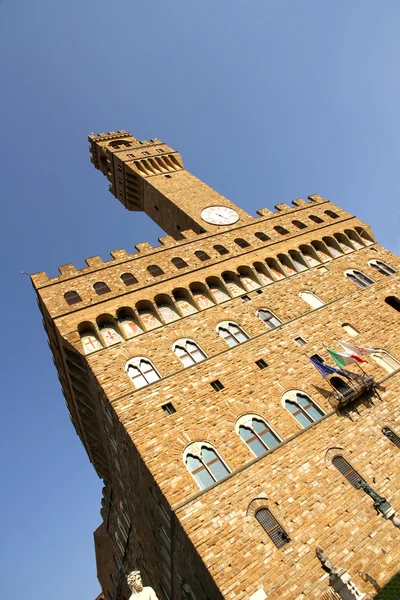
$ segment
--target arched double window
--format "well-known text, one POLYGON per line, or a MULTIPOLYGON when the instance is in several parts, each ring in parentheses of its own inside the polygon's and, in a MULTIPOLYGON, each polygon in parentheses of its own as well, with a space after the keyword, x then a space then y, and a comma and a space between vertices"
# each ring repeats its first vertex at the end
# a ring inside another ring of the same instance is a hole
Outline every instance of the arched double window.
POLYGON ((125 369, 136 389, 144 387, 155 381, 159 380, 161 377, 151 360, 144 357, 136 357, 129 360, 126 364, 125 369))
POLYGON ((282 324, 281 322, 273 313, 266 309, 261 309, 257 311, 257 316, 271 329, 275 328, 282 324))
POLYGON ((202 361, 207 357, 206 355, 197 343, 189 339, 183 338, 176 341, 173 345, 173 350, 185 367, 187 367, 202 361))
POLYGON ((184 462, 187 468, 201 489, 205 489, 217 481, 228 475, 230 471, 217 452, 208 442, 195 442, 187 447, 184 453, 184 462))
POLYGON ((249 337, 240 326, 233 322, 226 321, 221 323, 217 326, 217 331, 221 338, 231 347, 233 347, 249 339, 249 337))
POLYGON ((249 414, 241 417, 236 424, 236 431, 255 456, 260 456, 275 446, 280 443, 280 439, 264 419, 257 415, 249 414))
POLYGON ((308 395, 303 392, 297 391, 291 391, 284 396, 283 402, 285 407, 304 428, 321 419, 324 413, 312 399, 308 395))
POLYGON ((379 272, 387 276, 393 275, 397 271, 382 261, 380 260, 370 260, 368 264, 373 268, 379 272))
POLYGON ((82 301, 80 295, 75 291, 69 291, 64 294, 64 297, 68 305, 73 305, 82 301))
POLYGON ((277 548, 280 548, 286 544, 290 542, 290 538, 286 532, 283 528, 278 522, 268 508, 262 507, 255 512, 255 517, 259 523, 263 528, 266 532, 277 548))
POLYGON ((299 294, 302 300, 304 300, 311 308, 315 309, 320 307, 324 305, 324 302, 314 294, 311 292, 307 291, 303 291, 299 293, 299 294))
POLYGON ((368 287, 370 285, 374 283, 375 282, 363 273, 361 271, 352 269, 353 270, 348 270, 345 272, 345 276, 351 281, 358 286, 362 288, 368 287))
POLYGON ((351 485, 357 489, 357 485, 360 480, 365 481, 359 474, 343 456, 338 455, 333 458, 332 463, 335 468, 343 475, 351 485))

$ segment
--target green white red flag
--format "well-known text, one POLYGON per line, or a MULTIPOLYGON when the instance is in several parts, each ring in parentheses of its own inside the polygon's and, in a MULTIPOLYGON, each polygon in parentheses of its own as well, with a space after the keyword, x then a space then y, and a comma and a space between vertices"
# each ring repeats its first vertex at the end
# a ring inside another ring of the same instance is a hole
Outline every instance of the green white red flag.
POLYGON ((377 351, 376 349, 357 345, 349 343, 350 342, 339 341, 339 343, 345 351, 352 356, 361 357, 367 355, 376 353, 377 351))
POLYGON ((363 359, 356 355, 345 352, 338 352, 327 348, 328 352, 332 358, 339 367, 345 367, 346 365, 363 362, 367 362, 363 359))

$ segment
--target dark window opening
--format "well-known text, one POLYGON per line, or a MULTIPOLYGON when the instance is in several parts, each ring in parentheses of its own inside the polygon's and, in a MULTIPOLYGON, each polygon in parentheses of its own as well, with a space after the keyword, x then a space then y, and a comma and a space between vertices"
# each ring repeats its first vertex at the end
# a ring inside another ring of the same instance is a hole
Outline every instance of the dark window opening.
POLYGON ((400 312, 400 299, 394 296, 390 296, 385 298, 385 302, 395 310, 399 312, 400 312))
POLYGON ((295 220, 291 222, 299 229, 302 229, 307 228, 307 225, 302 222, 298 220, 295 220))
POLYGON ((210 259, 210 256, 206 253, 204 251, 198 250, 200 251, 195 251, 195 253, 194 253, 197 258, 202 261, 205 261, 210 259))
POLYGON ((257 520, 266 532, 270 538, 274 543, 276 547, 280 548, 286 544, 290 542, 290 538, 285 531, 267 508, 261 508, 256 512, 255 516, 257 520))
POLYGON ((318 354, 314 354, 309 358, 312 358, 323 364, 324 363, 324 359, 318 354))
POLYGON ((400 449, 400 437, 388 427, 384 427, 382 430, 383 434, 396 446, 400 449))
POLYGON ((260 369, 264 369, 267 368, 268 364, 266 363, 264 359, 259 359, 255 361, 255 363, 260 369))
POLYGON ((274 228, 276 232, 282 235, 285 235, 289 233, 289 231, 283 227, 281 226, 275 226, 274 228))
POLYGON ((224 246, 220 245, 215 245, 214 248, 220 255, 224 255, 229 253, 229 252, 224 246))
POLYGON ((337 456, 333 458, 332 463, 335 467, 349 482, 352 486, 358 489, 357 485, 360 480, 365 481, 346 460, 341 456, 337 456))
POLYGON ((257 232, 253 235, 262 241, 267 241, 271 239, 268 235, 263 232, 257 232))
POLYGON ((130 273, 125 273, 121 275, 121 279, 123 283, 127 286, 134 285, 132 284, 138 283, 138 281, 136 277, 130 273))
POLYGON ((234 240, 237 245, 242 248, 250 247, 250 245, 247 241, 242 238, 237 238, 234 240))
POLYGON ((305 340, 301 337, 300 336, 295 338, 295 342, 300 346, 302 346, 306 344, 306 340, 305 340))
POLYGON ((110 292, 110 289, 106 283, 102 282, 98 282, 93 285, 93 287, 94 289, 98 295, 102 295, 106 293, 110 292))
POLYGON ((171 402, 162 405, 162 408, 165 414, 169 416, 177 412, 175 408, 171 402))
POLYGON ((326 210, 325 213, 326 215, 331 217, 332 218, 339 218, 339 215, 336 213, 330 210, 326 210))
POLYGON ((171 260, 171 261, 177 269, 181 269, 187 267, 188 265, 185 260, 184 260, 180 257, 176 257, 171 260))
POLYGON ((312 215, 308 218, 314 222, 318 224, 325 222, 319 217, 315 215, 312 215))
POLYGON ((156 265, 151 265, 147 267, 147 271, 153 276, 155 277, 164 274, 163 270, 158 266, 156 265))
POLYGON ((78 303, 82 301, 80 296, 79 296, 78 292, 74 291, 69 291, 64 294, 64 297, 68 305, 72 305, 78 303))
POLYGON ((243 302, 245 303, 250 301, 251 300, 249 296, 245 295, 241 296, 243 302))
POLYGON ((168 174, 165 174, 164 177, 167 178, 172 178, 172 176, 168 174))
POLYGON ((216 391, 220 391, 225 388, 224 387, 224 386, 219 380, 215 380, 215 381, 210 382, 210 384, 213 388, 216 391))

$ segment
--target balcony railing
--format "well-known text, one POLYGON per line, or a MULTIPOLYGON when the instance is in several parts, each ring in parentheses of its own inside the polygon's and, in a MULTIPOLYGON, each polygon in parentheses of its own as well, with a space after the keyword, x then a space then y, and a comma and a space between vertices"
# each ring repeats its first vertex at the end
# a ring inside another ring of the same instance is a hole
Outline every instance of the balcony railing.
POLYGON ((363 375, 357 375, 351 374, 351 378, 347 379, 336 377, 331 379, 330 381, 332 388, 336 388, 331 393, 328 399, 333 407, 339 409, 357 400, 372 390, 374 386, 374 380, 373 376, 365 374, 363 375))

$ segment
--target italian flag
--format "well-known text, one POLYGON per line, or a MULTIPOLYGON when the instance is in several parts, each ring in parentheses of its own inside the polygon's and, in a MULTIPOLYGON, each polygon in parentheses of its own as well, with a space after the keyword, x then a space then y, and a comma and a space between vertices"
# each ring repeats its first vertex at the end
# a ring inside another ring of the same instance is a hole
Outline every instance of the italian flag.
POLYGON ((365 347, 349 343, 350 342, 339 341, 339 343, 345 351, 347 353, 353 356, 360 357, 366 355, 373 354, 377 352, 377 350, 373 348, 365 347))
POLYGON ((366 362, 365 360, 354 354, 351 354, 347 352, 338 352, 327 348, 328 352, 332 358, 339 367, 344 367, 347 365, 357 363, 366 362))

